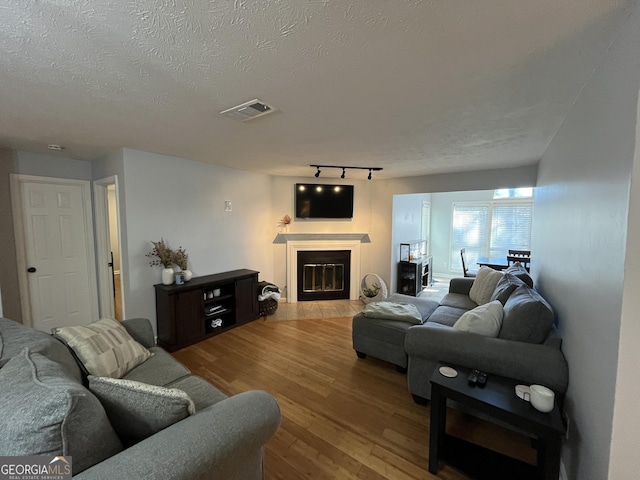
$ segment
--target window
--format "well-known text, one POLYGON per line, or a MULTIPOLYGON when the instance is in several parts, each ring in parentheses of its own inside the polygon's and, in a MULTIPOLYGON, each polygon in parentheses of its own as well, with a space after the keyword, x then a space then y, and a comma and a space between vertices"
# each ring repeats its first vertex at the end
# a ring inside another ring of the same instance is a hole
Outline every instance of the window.
POLYGON ((460 253, 461 248, 465 248, 466 262, 470 265, 476 264, 478 257, 486 255, 488 240, 488 234, 487 229, 489 214, 489 204, 454 204, 453 209, 452 236, 452 247, 450 265, 453 270, 462 270, 462 265, 460 253))
POLYGON ((529 200, 516 200, 508 199, 488 202, 453 203, 453 213, 451 251, 450 263, 452 270, 462 270, 460 250, 465 247, 467 267, 474 265, 480 256, 499 257, 506 257, 509 249, 517 249, 530 250, 533 202, 529 200))
POLYGON ((502 199, 527 198, 531 198, 533 195, 533 187, 525 187, 527 188, 503 189, 498 189, 494 191, 493 199, 502 199))

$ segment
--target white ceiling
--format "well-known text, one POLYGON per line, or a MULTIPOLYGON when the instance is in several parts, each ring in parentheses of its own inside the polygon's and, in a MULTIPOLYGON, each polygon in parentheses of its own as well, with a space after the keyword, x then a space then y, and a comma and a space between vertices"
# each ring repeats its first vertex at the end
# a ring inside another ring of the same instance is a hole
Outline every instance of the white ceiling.
MULTIPOLYGON (((305 0, 1 0, 0 5, 0 146, 45 153, 48 143, 64 144, 63 157, 91 160, 122 147, 192 159, 266 174, 311 176, 311 163, 385 168, 373 178, 393 177, 525 165, 537 162, 612 38, 617 22, 625 15, 627 0, 377 0, 373 1, 305 0), (256 97, 279 108, 278 112, 243 123, 218 115, 225 109, 256 97)), ((353 171, 346 177, 365 178, 367 173, 353 171)))

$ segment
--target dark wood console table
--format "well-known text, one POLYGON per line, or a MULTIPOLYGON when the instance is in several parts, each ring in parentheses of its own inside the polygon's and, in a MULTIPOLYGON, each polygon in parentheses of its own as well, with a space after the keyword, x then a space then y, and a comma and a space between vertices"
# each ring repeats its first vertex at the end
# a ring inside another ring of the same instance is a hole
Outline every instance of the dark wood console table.
MULTIPOLYGON (((446 454, 444 446, 451 437, 445 434, 446 418, 446 402, 450 399, 511 425, 536 437, 535 443, 538 453, 537 468, 527 464, 516 465, 522 463, 494 452, 492 457, 482 454, 488 470, 495 458, 503 458, 516 468, 520 466, 523 472, 512 478, 521 478, 558 479, 560 462, 561 437, 565 430, 557 403, 551 413, 542 413, 534 409, 532 405, 516 396, 514 387, 522 382, 508 378, 490 374, 484 387, 469 385, 467 379, 472 369, 451 365, 459 372, 456 378, 447 378, 439 372, 440 363, 430 379, 432 386, 431 403, 429 462, 429 473, 437 473, 439 460, 446 454)), ((459 449, 456 455, 465 456, 459 449)), ((469 444, 468 447, 476 447, 469 444)))
POLYGON ((158 345, 169 351, 174 351, 259 318, 259 312, 257 295, 258 271, 241 269, 232 271, 194 278, 182 285, 154 285, 156 293, 156 308, 158 339, 158 345))

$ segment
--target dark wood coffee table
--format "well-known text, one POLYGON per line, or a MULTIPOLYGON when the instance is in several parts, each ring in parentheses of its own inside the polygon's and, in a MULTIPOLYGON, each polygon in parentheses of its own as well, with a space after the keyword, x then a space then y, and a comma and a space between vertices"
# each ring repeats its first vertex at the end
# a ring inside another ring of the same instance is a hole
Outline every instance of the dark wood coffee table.
MULTIPOLYGON (((565 430, 557 403, 551 413, 542 413, 534 409, 530 403, 519 398, 515 393, 515 386, 524 382, 488 373, 488 380, 484 387, 468 385, 468 379, 471 369, 454 365, 439 364, 430 380, 432 386, 429 461, 429 471, 433 474, 437 473, 439 461, 445 454, 445 441, 448 445, 451 438, 445 433, 446 421, 446 408, 447 398, 501 421, 529 434, 537 439, 534 443, 538 451, 537 465, 533 473, 535 478, 558 480, 559 474, 561 438, 565 430), (458 372, 457 378, 449 378, 442 375, 438 368, 443 365, 455 368, 458 372)), ((458 452, 462 457, 466 453, 458 452)), ((515 462, 514 458, 509 461, 515 462)))

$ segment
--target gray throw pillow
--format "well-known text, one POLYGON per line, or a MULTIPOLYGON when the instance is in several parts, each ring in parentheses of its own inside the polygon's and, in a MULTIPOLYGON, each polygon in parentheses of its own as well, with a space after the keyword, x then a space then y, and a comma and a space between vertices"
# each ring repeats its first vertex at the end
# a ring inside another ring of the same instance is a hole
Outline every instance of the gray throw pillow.
POLYGON ((122 441, 128 446, 138 442, 175 423, 195 413, 195 405, 189 396, 182 390, 151 385, 136 381, 103 377, 96 377, 89 375, 89 388, 101 401, 114 428, 122 441))
POLYGON ((533 289, 534 284, 532 279, 527 271, 520 262, 515 262, 514 264, 502 272, 505 273, 509 273, 514 275, 524 282, 528 286, 533 289))
POLYGON ((498 300, 504 306, 508 299, 515 289, 521 285, 525 285, 524 282, 514 275, 509 273, 505 273, 499 281, 491 297, 491 301, 498 300))
POLYGON ((124 327, 115 320, 105 318, 88 325, 57 328, 52 333, 72 349, 89 374, 106 377, 119 378, 151 356, 151 352, 133 339, 124 327))
POLYGON ((504 314, 502 326, 498 337, 504 339, 532 343, 542 343, 546 338, 554 321, 554 314, 552 308, 538 292, 526 285, 521 285, 511 294, 504 307, 504 314))
POLYGON ((98 400, 76 380, 68 376, 64 367, 42 355, 25 348, 21 353, 11 358, 0 370, 0 454, 4 456, 45 455, 72 456, 74 475, 122 451, 122 445, 110 424, 104 409, 98 400))

